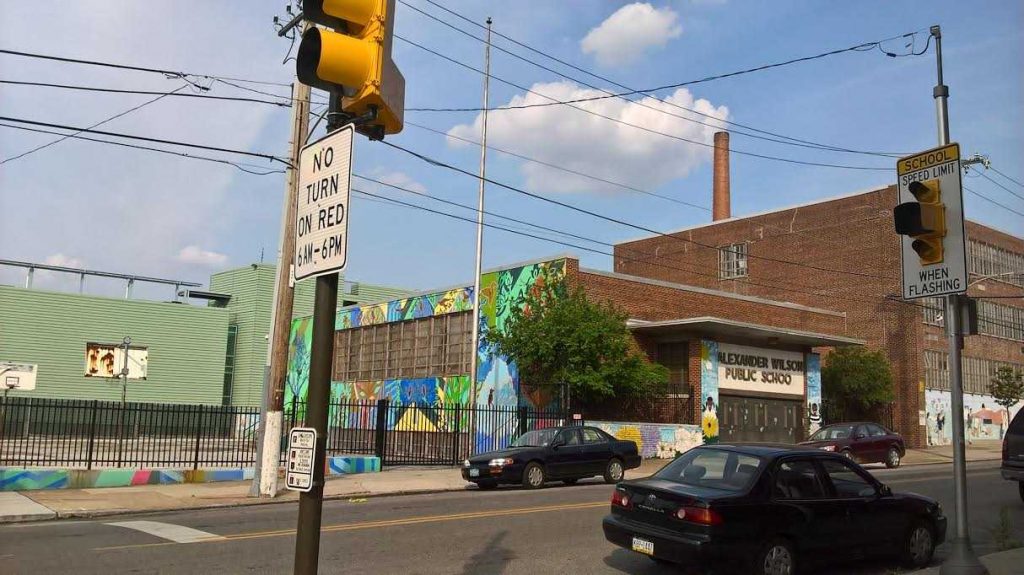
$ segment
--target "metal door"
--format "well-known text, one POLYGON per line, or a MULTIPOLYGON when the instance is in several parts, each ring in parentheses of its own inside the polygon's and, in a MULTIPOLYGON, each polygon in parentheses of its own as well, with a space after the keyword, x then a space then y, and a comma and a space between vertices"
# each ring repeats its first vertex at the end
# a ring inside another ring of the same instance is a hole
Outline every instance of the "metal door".
POLYGON ((722 395, 720 399, 719 417, 720 421, 720 440, 724 442, 762 442, 795 443, 803 438, 804 434, 802 419, 802 406, 800 400, 771 399, 722 395))

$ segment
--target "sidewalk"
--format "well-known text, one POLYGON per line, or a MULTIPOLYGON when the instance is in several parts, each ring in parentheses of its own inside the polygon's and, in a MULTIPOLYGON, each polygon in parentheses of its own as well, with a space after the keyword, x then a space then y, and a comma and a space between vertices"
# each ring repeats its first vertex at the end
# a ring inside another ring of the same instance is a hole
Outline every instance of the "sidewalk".
MULTIPOLYGON (((979 558, 988 570, 990 575, 1020 575, 1024 570, 1024 547, 1012 550, 986 555, 979 558)), ((905 575, 938 575, 940 571, 940 567, 936 566, 923 570, 912 572, 905 575)))
MULTIPOLYGON (((901 463, 905 466, 953 462, 953 445, 944 445, 918 449, 908 449, 901 463)), ((1001 440, 979 440, 966 447, 966 461, 976 461, 1001 460, 1001 440)))
MULTIPOLYGON (((179 484, 105 488, 48 490, 0 493, 5 499, 0 499, 0 523, 44 519, 79 517, 93 517, 121 514, 267 504, 298 501, 298 492, 282 491, 273 499, 251 498, 248 494, 251 481, 234 482, 179 484)), ((476 488, 463 480, 458 468, 434 468, 400 467, 377 473, 338 476, 327 481, 324 493, 324 499, 353 499, 379 496, 467 490, 476 488)), ((644 477, 651 474, 666 464, 668 460, 647 460, 639 469, 626 471, 626 478, 644 477)))

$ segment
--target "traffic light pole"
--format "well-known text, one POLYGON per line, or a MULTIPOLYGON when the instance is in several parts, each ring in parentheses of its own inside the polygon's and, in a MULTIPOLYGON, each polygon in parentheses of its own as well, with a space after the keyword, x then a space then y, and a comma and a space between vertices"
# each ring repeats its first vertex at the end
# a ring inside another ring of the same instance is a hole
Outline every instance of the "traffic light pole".
MULTIPOLYGON (((967 508, 965 442, 965 419, 964 415, 961 354, 963 341, 960 298, 957 293, 946 297, 945 321, 949 346, 949 358, 953 451, 955 534, 951 541, 950 555, 941 567, 940 575, 986 575, 987 570, 977 557, 971 545, 968 526, 967 508)), ((929 30, 935 41, 937 68, 937 84, 932 91, 936 104, 939 145, 946 145, 950 143, 947 102, 949 91, 943 80, 941 45, 941 31, 939 26, 934 26, 929 30)))

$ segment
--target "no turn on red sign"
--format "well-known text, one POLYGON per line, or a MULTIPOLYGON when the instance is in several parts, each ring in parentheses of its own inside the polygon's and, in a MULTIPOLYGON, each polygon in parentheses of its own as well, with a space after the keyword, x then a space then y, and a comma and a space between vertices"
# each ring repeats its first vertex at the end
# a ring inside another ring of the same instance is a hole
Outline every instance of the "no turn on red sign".
POLYGON ((299 186, 297 198, 297 218, 295 232, 294 276, 296 280, 344 270, 347 258, 348 228, 354 132, 353 125, 348 125, 301 149, 299 168, 299 186))

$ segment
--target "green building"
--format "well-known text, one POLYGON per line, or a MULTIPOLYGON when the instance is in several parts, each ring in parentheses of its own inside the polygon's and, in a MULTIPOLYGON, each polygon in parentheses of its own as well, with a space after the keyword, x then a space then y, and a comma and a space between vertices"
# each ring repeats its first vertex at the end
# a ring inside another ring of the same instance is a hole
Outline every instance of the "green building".
MULTIPOLYGON (((128 372, 126 396, 128 401, 145 402, 259 406, 261 401, 275 278, 274 265, 256 264, 213 274, 209 291, 176 291, 183 286, 196 286, 185 282, 3 261, 29 270, 25 288, 0 284, 0 361, 37 365, 35 390, 12 390, 12 397, 120 400, 125 381, 120 375, 127 364, 128 372), (35 269, 77 275, 84 279, 93 275, 124 280, 128 287, 123 298, 31 289, 31 278, 35 269), (175 286, 175 301, 130 300, 132 286, 137 282, 175 286), (130 337, 126 359, 124 337, 130 337)), ((338 299, 340 306, 405 296, 408 291, 345 281, 338 299)), ((296 286, 294 316, 305 316, 312 313, 314 282, 302 282, 296 286)))

